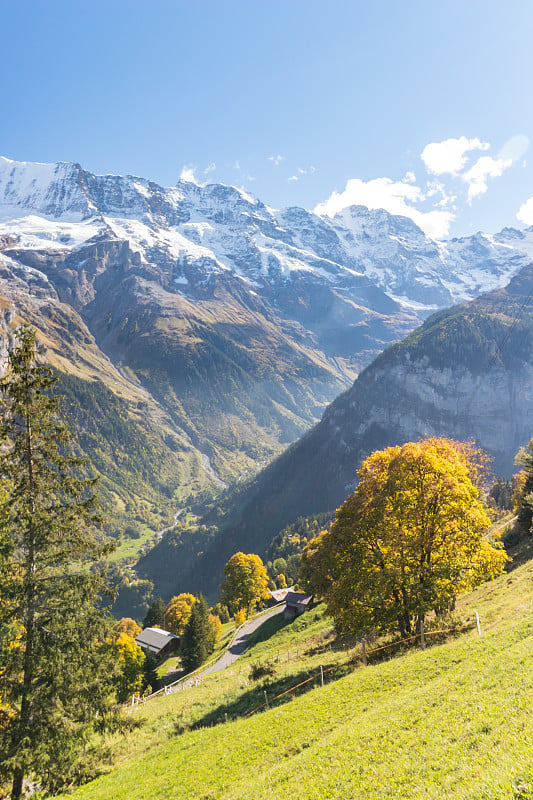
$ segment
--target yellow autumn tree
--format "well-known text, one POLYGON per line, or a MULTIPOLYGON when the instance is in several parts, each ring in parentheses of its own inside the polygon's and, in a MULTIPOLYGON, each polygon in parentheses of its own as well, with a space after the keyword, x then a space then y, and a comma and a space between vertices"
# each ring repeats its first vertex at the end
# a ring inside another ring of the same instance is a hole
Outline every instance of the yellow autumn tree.
POLYGON ((142 630, 140 626, 136 621, 131 618, 123 617, 113 626, 113 630, 117 635, 121 633, 125 633, 133 639, 139 634, 142 630))
POLYGON ((220 602, 228 607, 232 615, 241 608, 249 612, 268 597, 268 576, 264 565, 260 557, 255 554, 246 554, 239 552, 231 556, 224 569, 224 580, 221 585, 220 592, 220 602))
POLYGON ((339 631, 353 632, 372 627, 388 630, 398 629, 403 636, 410 634, 428 612, 450 608, 457 594, 501 572, 506 560, 505 552, 488 541, 486 531, 490 523, 477 485, 487 458, 472 445, 441 438, 431 438, 377 451, 367 458, 358 472, 359 482, 355 491, 338 510, 331 528, 309 543, 303 555, 301 578, 308 588, 323 596, 339 631))
POLYGON ((120 631, 112 634, 110 643, 116 655, 116 662, 118 669, 118 673, 115 680, 117 695, 117 699, 121 702, 134 693, 140 693, 142 684, 145 655, 132 637, 128 633, 120 631))
POLYGON ((183 633, 191 615, 192 609, 195 604, 198 600, 195 596, 189 593, 182 593, 171 598, 166 608, 165 619, 166 629, 170 632, 181 637, 183 633))

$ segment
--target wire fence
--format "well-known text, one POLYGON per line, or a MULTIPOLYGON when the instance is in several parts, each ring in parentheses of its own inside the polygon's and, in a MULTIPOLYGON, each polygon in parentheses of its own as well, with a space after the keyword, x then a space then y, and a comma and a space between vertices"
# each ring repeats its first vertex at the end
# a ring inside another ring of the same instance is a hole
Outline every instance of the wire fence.
MULTIPOLYGON (((366 640, 362 639, 360 643, 361 651, 361 662, 366 666, 371 655, 396 647, 405 643, 420 639, 422 649, 425 649, 425 638, 431 636, 456 633, 477 628, 478 635, 481 635, 480 620, 476 611, 476 624, 430 631, 425 631, 422 622, 420 632, 404 638, 370 650, 366 650, 366 640)), ((353 654, 352 657, 340 663, 327 668, 319 667, 319 671, 311 676, 269 699, 265 689, 265 701, 245 714, 243 718, 248 718, 260 711, 268 709, 278 700, 296 691, 303 686, 319 679, 324 686, 324 676, 332 672, 353 664, 354 660, 353 654)))
MULTIPOLYGON (((227 634, 230 638, 223 652, 219 653, 196 669, 146 696, 132 694, 132 699, 123 705, 126 710, 130 710, 159 696, 165 696, 184 689, 199 685, 202 681, 201 675, 208 669, 213 666, 224 657, 235 643, 243 629, 251 620, 247 620, 235 629, 227 634)), ((284 606, 284 602, 263 610, 254 615, 253 620, 257 620, 284 606)))
MULTIPOLYGON (((419 640, 421 648, 425 649, 427 638, 432 636, 456 634, 477 629, 477 634, 481 635, 480 617, 475 611, 475 623, 442 629, 426 631, 422 621, 418 632, 409 636, 369 649, 366 638, 362 638, 353 647, 347 646, 347 652, 352 651, 350 657, 338 663, 326 668, 320 665, 317 672, 274 696, 268 697, 267 690, 264 689, 265 701, 245 713, 242 717, 247 718, 261 711, 269 709, 275 702, 289 695, 310 683, 319 681, 323 687, 325 676, 337 670, 345 669, 358 663, 366 667, 370 658, 376 654, 380 654, 393 648, 397 649, 401 646, 419 640), (359 654, 354 654, 353 650, 359 650, 359 654)), ((218 655, 194 671, 153 693, 145 697, 132 696, 131 705, 127 704, 129 710, 158 696, 171 694, 178 691, 200 685, 202 681, 201 674, 211 665, 217 663, 235 642, 246 623, 242 624, 234 632, 223 653, 218 655)), ((324 652, 333 645, 324 645, 322 640, 324 652)), ((297 648, 297 657, 299 657, 299 648, 297 648)), ((279 654, 278 659, 274 658, 269 660, 279 660, 279 654)), ((262 616, 265 612, 256 617, 262 616)))

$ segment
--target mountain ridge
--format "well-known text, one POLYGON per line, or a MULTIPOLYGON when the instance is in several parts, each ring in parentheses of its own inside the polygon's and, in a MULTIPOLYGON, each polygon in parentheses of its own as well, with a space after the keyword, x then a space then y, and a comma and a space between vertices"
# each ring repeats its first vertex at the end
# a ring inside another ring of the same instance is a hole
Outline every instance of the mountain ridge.
POLYGON ((533 429, 533 408, 529 400, 533 393, 533 264, 512 279, 508 286, 451 309, 437 312, 406 338, 383 352, 360 374, 352 386, 330 404, 318 424, 285 451, 240 492, 230 496, 202 520, 204 524, 217 526, 218 533, 206 543, 196 564, 189 553, 187 574, 175 569, 172 576, 162 564, 175 546, 171 535, 137 565, 140 573, 153 579, 159 570, 159 586, 166 591, 171 581, 187 583, 187 589, 201 587, 215 596, 223 565, 233 551, 246 549, 263 555, 274 535, 297 518, 334 510, 354 488, 357 468, 372 451, 427 436, 441 436, 474 442, 492 456, 495 473, 510 477, 516 452, 530 440, 533 429))
MULTIPOLYGON (((533 248, 533 228, 434 243, 409 219, 355 205, 330 219, 296 207, 276 211, 239 189, 218 184, 199 185, 183 181, 168 189, 137 176, 96 176, 76 164, 37 165, 0 159, 0 291, 12 320, 28 320, 35 326, 53 364, 83 380, 100 381, 127 403, 133 419, 159 426, 169 462, 182 464, 175 472, 181 489, 168 499, 179 507, 204 491, 214 497, 224 484, 237 485, 266 464, 319 421, 325 409, 381 351, 416 328, 432 310, 502 284, 526 263, 533 248)), ((4 348, 14 321, 4 325, 4 348)))

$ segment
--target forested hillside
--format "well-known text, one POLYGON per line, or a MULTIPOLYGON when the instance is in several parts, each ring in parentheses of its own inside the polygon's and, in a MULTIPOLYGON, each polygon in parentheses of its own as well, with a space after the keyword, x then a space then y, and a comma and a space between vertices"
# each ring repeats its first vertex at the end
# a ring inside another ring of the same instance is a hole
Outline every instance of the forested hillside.
POLYGON ((167 588, 167 579, 191 589, 201 586, 215 594, 221 566, 234 551, 245 548, 265 555, 273 536, 298 517, 334 510, 354 487, 356 469, 372 450, 430 435, 446 436, 462 441, 474 441, 492 457, 495 474, 511 475, 515 453, 530 440, 533 429, 533 410, 529 401, 533 391, 533 267, 526 267, 505 287, 471 302, 431 316, 417 331, 387 350, 362 372, 353 385, 327 408, 320 423, 297 442, 247 486, 223 499, 204 520, 205 525, 216 526, 218 534, 197 548, 198 562, 190 573, 190 565, 195 561, 191 554, 187 571, 181 571, 179 549, 169 553, 165 540, 139 564, 139 571, 167 588), (171 577, 170 561, 176 566, 171 577))

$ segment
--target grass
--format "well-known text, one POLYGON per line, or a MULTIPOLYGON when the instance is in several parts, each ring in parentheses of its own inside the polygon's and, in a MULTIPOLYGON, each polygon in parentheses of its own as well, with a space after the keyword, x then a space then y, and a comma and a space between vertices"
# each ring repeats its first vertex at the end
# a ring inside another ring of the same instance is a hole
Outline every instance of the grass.
POLYGON ((414 646, 403 655, 379 662, 371 653, 367 669, 352 659, 360 650, 350 650, 350 664, 327 673, 324 688, 317 679, 302 687, 301 694, 287 694, 269 709, 246 718, 244 714, 262 702, 264 689, 271 699, 279 690, 324 666, 346 664, 347 653, 331 635, 328 618, 318 609, 290 624, 271 619, 255 636, 245 656, 231 669, 205 679, 200 686, 155 700, 135 712, 140 728, 112 742, 115 764, 112 772, 77 790, 72 797, 90 800, 180 798, 184 800, 235 800, 242 797, 257 800, 351 798, 409 800, 533 800, 533 727, 530 710, 533 706, 533 562, 526 560, 531 552, 518 551, 516 568, 460 600, 459 610, 464 620, 472 625, 476 610, 481 616, 482 637, 472 630, 422 651, 414 646), (275 675, 265 683, 250 682, 250 664, 268 660, 274 665, 275 675))
POLYGON ((153 546, 154 542, 154 531, 145 524, 139 524, 140 537, 135 539, 122 536, 119 541, 117 548, 113 552, 110 557, 111 561, 129 562, 133 563, 139 556, 142 548, 146 545, 153 546))

